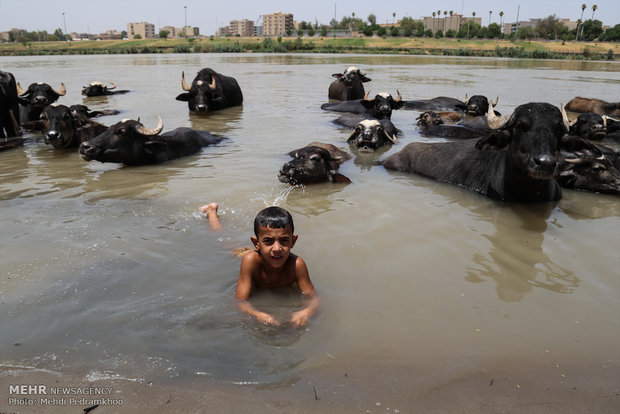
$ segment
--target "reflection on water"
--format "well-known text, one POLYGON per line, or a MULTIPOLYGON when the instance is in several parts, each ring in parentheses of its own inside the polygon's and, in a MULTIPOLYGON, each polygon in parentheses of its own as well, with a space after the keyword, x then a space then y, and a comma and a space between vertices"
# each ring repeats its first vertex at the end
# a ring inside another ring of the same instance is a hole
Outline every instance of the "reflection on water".
POLYGON ((547 223, 554 205, 543 204, 534 208, 515 205, 501 206, 505 209, 510 209, 515 216, 517 223, 512 223, 508 226, 496 220, 492 221, 497 231, 491 235, 484 235, 492 245, 488 253, 476 253, 472 260, 480 267, 468 269, 466 280, 477 283, 490 279, 495 282, 498 296, 501 300, 509 302, 519 301, 534 288, 543 288, 559 293, 572 293, 579 285, 580 280, 574 273, 551 261, 543 250, 544 234, 547 228, 547 223))

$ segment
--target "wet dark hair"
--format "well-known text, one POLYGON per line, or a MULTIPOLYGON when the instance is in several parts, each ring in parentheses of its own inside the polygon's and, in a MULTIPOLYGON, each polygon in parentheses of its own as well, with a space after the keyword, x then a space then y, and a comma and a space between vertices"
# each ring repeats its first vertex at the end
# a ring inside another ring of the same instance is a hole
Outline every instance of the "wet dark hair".
POLYGON ((287 227, 291 227, 291 233, 294 234, 294 228, 293 219, 290 213, 286 210, 277 206, 271 206, 260 211, 257 215, 254 221, 254 233, 258 238, 259 227, 268 227, 274 229, 282 229, 287 227))

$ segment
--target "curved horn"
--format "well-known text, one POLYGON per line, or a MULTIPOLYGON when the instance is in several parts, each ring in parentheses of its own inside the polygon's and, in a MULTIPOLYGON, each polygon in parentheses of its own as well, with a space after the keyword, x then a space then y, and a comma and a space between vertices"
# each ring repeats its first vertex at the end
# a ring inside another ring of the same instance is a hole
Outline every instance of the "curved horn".
POLYGON ((571 124, 569 120, 563 105, 561 104, 560 103, 560 108, 562 115, 563 124, 566 132, 569 132, 571 124))
POLYGON ((397 89, 397 99, 393 100, 396 102, 398 102, 402 101, 402 97, 399 91, 397 89))
POLYGON ((489 106, 487 114, 487 122, 490 128, 493 129, 501 129, 510 118, 511 115, 507 115, 503 117, 498 117, 495 113, 492 106, 489 106))
POLYGON ((398 141, 396 135, 391 136, 391 135, 386 132, 388 131, 383 130, 384 135, 388 138, 387 139, 393 143, 397 143, 398 141))
POLYGON ((18 96, 22 96, 26 94, 28 92, 27 90, 25 91, 23 90, 19 82, 17 84, 17 92, 18 96))
POLYGON ((353 131, 351 135, 348 137, 347 142, 348 142, 357 138, 362 131, 362 129, 357 126, 356 127, 353 131))
POLYGON ((136 127, 136 131, 143 135, 151 136, 158 135, 163 129, 163 122, 160 116, 158 115, 157 114, 158 122, 157 126, 153 129, 148 129, 141 125, 137 125, 136 127))
POLYGON ((469 98, 467 94, 466 93, 464 103, 467 104, 468 104, 468 102, 469 98))
POLYGON ((209 85, 209 87, 211 90, 215 90, 216 88, 216 79, 213 73, 212 75, 212 81, 209 85))
POLYGON ((106 88, 109 90, 115 89, 117 86, 117 84, 113 82, 111 82, 109 83, 113 86, 106 88))
POLYGON ((184 70, 182 73, 182 89, 185 91, 190 91, 191 89, 191 87, 186 84, 184 77, 184 70))
POLYGON ((370 100, 368 99, 370 91, 367 91, 364 96, 363 100, 370 100))
POLYGON ((491 105, 494 107, 497 105, 499 98, 500 97, 496 97, 496 100, 494 102, 493 101, 491 105))
POLYGON ((66 88, 64 84, 65 83, 61 83, 61 86, 59 90, 58 91, 52 88, 53 92, 61 96, 64 96, 66 93, 66 88))

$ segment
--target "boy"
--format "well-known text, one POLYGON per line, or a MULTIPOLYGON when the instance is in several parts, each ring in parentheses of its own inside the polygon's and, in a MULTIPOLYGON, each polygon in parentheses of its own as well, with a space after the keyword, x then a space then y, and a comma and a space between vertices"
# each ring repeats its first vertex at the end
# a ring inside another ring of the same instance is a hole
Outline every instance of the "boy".
MULTIPOLYGON (((242 258, 239 277, 236 290, 236 296, 240 310, 254 317, 261 323, 278 327, 281 323, 272 315, 255 309, 248 301, 253 288, 278 288, 290 286, 296 283, 302 294, 309 299, 307 306, 302 310, 292 313, 290 320, 293 326, 298 327, 304 326, 314 314, 319 304, 319 300, 309 276, 307 267, 303 259, 290 252, 299 236, 294 234, 294 226, 292 217, 288 211, 279 207, 273 206, 264 209, 258 213, 254 221, 254 236, 249 237, 256 250, 247 252, 242 258)), ((217 213, 218 206, 216 202, 199 208, 206 215, 212 229, 216 231, 222 230, 217 213)))

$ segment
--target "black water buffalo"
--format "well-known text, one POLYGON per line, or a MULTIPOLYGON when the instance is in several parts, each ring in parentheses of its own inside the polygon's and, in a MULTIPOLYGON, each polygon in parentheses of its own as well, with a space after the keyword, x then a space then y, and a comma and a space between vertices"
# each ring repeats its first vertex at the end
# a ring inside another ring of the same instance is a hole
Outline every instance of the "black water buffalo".
POLYGON ((188 128, 178 128, 160 135, 163 128, 163 123, 160 117, 158 124, 155 129, 147 129, 140 122, 133 120, 123 120, 111 126, 103 133, 80 144, 79 153, 85 161, 96 160, 102 162, 109 162, 122 163, 128 165, 139 165, 154 164, 193 154, 199 152, 202 147, 216 144, 226 138, 213 135, 205 131, 199 131, 188 128))
POLYGON ((480 116, 485 115, 488 111, 489 106, 494 107, 497 105, 498 99, 491 103, 485 96, 479 95, 474 95, 462 101, 454 98, 446 97, 438 97, 427 100, 420 100, 406 101, 403 109, 408 109, 426 111, 454 111, 464 113, 471 116, 480 116))
POLYGON ((219 110, 225 108, 243 105, 243 97, 242 92, 235 78, 220 74, 209 68, 205 68, 200 70, 192 82, 191 86, 187 85, 184 78, 184 71, 182 74, 182 87, 185 92, 178 95, 175 100, 188 102, 189 110, 194 112, 203 113, 209 111, 219 110))
MULTIPOLYGON (((443 119, 436 112, 426 111, 417 118, 417 124, 423 136, 436 137, 465 139, 480 138, 492 131, 486 118, 482 117, 477 117, 469 121, 461 121, 458 123, 444 123, 443 119)), ((446 114, 452 114, 455 112, 449 112, 446 114)))
POLYGON ((565 109, 569 111, 580 113, 592 112, 600 115, 604 115, 616 117, 620 117, 620 102, 611 103, 596 99, 579 97, 575 97, 565 105, 565 109))
POLYGON ((570 134, 576 136, 583 138, 595 140, 603 140, 607 135, 606 122, 601 115, 589 112, 590 113, 582 113, 574 120, 569 123, 570 130, 570 134))
POLYGON ((27 90, 23 90, 18 82, 17 85, 17 92, 19 97, 20 107, 20 116, 22 124, 29 121, 37 121, 43 109, 47 106, 57 101, 60 96, 64 96, 66 93, 66 87, 62 82, 59 91, 54 89, 46 83, 39 82, 37 83, 31 83, 27 90))
POLYGON ((403 107, 404 103, 399 92, 397 90, 397 97, 395 100, 390 93, 379 93, 372 99, 368 99, 368 92, 363 99, 332 103, 326 103, 321 105, 321 109, 330 111, 341 112, 346 112, 358 114, 363 114, 376 119, 390 119, 393 110, 397 110, 403 107))
POLYGON ((351 146, 355 146, 360 152, 373 152, 378 148, 385 145, 390 145, 396 143, 397 139, 395 135, 389 135, 378 120, 372 119, 374 120, 364 120, 359 123, 349 137, 347 141, 351 146))
POLYGON ((292 151, 288 154, 294 159, 284 164, 278 175, 279 181, 295 185, 300 184, 311 184, 323 182, 340 183, 350 183, 349 179, 343 175, 337 172, 341 164, 352 157, 348 154, 331 144, 312 142, 306 146, 292 151))
POLYGON ((17 92, 17 88, 15 79, 12 73, 0 71, 0 138, 16 137, 21 134, 20 123, 19 102, 17 92))
POLYGON ((365 95, 365 91, 363 83, 371 81, 360 69, 354 66, 351 66, 346 69, 344 73, 338 73, 331 75, 337 79, 331 83, 328 90, 328 95, 329 99, 339 100, 344 101, 349 100, 362 99, 365 95))
POLYGON ((91 110, 86 105, 79 104, 69 106, 69 108, 74 115, 82 116, 88 118, 94 118, 104 116, 116 115, 121 112, 117 110, 100 110, 102 111, 95 110, 91 110))
POLYGON ((107 130, 107 126, 99 123, 75 113, 69 107, 55 103, 45 107, 40 116, 40 128, 44 135, 44 140, 46 144, 51 144, 54 148, 61 149, 77 147, 80 143, 101 134, 107 130))
POLYGON ((87 97, 104 96, 119 94, 124 94, 130 92, 129 90, 114 90, 117 86, 114 82, 110 83, 112 87, 105 86, 102 82, 94 81, 87 86, 83 86, 81 94, 87 96, 87 97))
POLYGON ((576 189, 594 192, 620 195, 620 152, 605 146, 591 143, 578 137, 570 136, 562 137, 561 154, 559 165, 559 174, 556 181, 564 188, 576 189))
POLYGON ((361 114, 348 113, 344 113, 344 114, 332 121, 336 124, 349 128, 354 128, 358 126, 362 121, 369 120, 377 120, 381 125, 387 134, 393 136, 397 135, 401 131, 392 123, 391 119, 387 118, 377 119, 369 115, 361 114))
POLYGON ((558 172, 558 161, 561 137, 568 131, 568 121, 557 107, 546 103, 528 103, 519 106, 503 125, 495 132, 481 139, 439 143, 410 143, 403 150, 390 156, 384 160, 383 164, 386 169, 417 173, 441 181, 464 187, 496 199, 523 202, 541 202, 561 199, 561 189, 556 179, 558 172))

